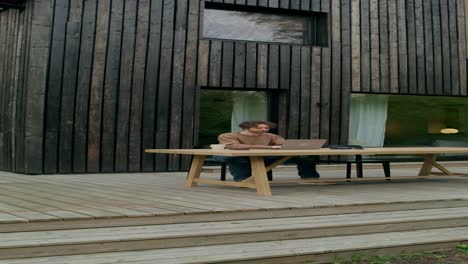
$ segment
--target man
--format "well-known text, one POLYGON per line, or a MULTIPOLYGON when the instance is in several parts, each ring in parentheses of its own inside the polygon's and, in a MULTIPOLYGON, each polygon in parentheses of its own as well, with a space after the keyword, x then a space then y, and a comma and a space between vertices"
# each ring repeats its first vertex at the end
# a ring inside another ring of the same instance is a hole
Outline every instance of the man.
MULTIPOLYGON (((282 137, 271 133, 268 133, 271 128, 275 128, 277 124, 265 121, 248 121, 240 124, 238 126, 244 130, 240 132, 225 133, 218 136, 218 140, 220 144, 225 144, 226 148, 235 150, 248 149, 280 149, 285 140, 282 137)), ((235 157, 213 156, 215 160, 227 163, 230 171, 233 176, 235 181, 241 181, 251 176, 251 167, 249 157, 235 157)), ((296 157, 289 160, 297 164, 298 172, 299 176, 303 179, 311 179, 320 177, 316 170, 316 162, 314 158, 308 157, 296 157)), ((282 157, 268 156, 263 158, 266 165, 272 164, 282 157)))

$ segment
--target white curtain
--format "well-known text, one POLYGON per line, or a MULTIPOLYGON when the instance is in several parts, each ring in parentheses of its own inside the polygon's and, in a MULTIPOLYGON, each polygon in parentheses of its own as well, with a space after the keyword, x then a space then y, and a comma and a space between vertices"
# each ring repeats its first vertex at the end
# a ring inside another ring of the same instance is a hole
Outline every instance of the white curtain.
POLYGON ((237 131, 241 131, 238 125, 244 121, 267 120, 267 104, 266 93, 262 92, 249 91, 245 92, 235 92, 233 98, 233 107, 231 121, 231 128, 233 132, 237 131))
POLYGON ((384 143, 386 122, 387 118, 388 96, 382 95, 366 95, 358 94, 351 97, 350 116, 349 139, 349 144, 353 144, 368 147, 382 147, 384 143))

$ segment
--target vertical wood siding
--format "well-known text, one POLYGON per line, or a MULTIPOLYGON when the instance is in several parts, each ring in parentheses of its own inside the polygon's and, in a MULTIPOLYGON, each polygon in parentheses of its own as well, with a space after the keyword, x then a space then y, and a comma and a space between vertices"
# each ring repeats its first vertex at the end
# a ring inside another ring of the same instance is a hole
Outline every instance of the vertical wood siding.
POLYGON ((190 148, 195 142, 199 128, 198 120, 199 87, 274 89, 285 89, 279 99, 278 120, 281 134, 291 138, 328 138, 331 143, 346 143, 348 135, 350 92, 398 94, 466 96, 468 92, 466 77, 468 22, 465 18, 468 8, 463 0, 213 0, 211 2, 328 13, 329 40, 328 47, 204 39, 199 33, 205 1, 187 0, 73 0, 28 0, 26 10, 8 10, 0 13, 0 109, 5 113, 0 120, 0 169, 33 173, 156 171, 178 170, 186 167, 189 159, 164 155, 144 155, 144 148, 190 148))
MULTIPOLYGON (((2 113, 0 117, 0 170, 23 172, 26 171, 26 166, 32 164, 24 162, 26 158, 25 149, 25 141, 26 135, 30 135, 25 132, 26 102, 26 95, 28 91, 28 78, 30 69, 29 67, 30 63, 29 56, 41 51, 37 45, 41 44, 42 48, 48 44, 39 43, 32 32, 33 21, 38 22, 34 17, 34 4, 27 1, 25 9, 10 9, 0 12, 0 112, 2 113), (38 49, 33 50, 29 47, 35 47, 38 49)), ((39 147, 40 156, 36 160, 42 163, 42 151, 39 147)), ((39 75, 37 82, 44 80, 44 75, 39 75)), ((48 37, 44 39, 48 42, 48 37)), ((46 86, 42 84, 42 89, 46 86)))

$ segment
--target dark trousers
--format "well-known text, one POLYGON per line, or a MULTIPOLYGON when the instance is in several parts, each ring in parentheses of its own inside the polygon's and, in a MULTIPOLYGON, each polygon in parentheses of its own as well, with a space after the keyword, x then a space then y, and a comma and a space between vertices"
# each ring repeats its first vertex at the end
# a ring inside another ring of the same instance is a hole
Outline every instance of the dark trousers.
MULTIPOLYGON (((240 181, 246 179, 252 175, 251 170, 251 166, 249 157, 235 157, 217 156, 213 156, 214 160, 222 162, 226 162, 229 168, 230 172, 233 177, 235 181, 240 181)), ((288 160, 288 162, 292 162, 297 164, 298 173, 301 178, 305 179, 318 178, 320 177, 316 169, 316 158, 309 156, 301 156, 297 157, 294 157, 288 160)), ((282 158, 278 156, 268 156, 264 157, 265 166, 267 166, 273 163, 282 158)))

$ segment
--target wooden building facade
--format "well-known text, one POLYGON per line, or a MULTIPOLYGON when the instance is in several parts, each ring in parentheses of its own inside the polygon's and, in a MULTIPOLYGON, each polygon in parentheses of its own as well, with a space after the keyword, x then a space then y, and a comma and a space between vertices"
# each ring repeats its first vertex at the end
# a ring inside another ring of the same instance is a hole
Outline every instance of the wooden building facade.
POLYGON ((187 160, 176 157, 144 155, 144 148, 190 148, 197 143, 199 95, 201 87, 215 88, 269 90, 280 89, 284 91, 279 103, 279 133, 289 138, 328 138, 331 143, 347 143, 351 92, 391 94, 468 96, 466 73, 468 53, 466 36, 468 4, 462 0, 158 0, 27 0, 19 7, 6 6, 6 1, 0 1, 0 39, 0 170, 26 173, 56 173, 170 171, 186 167, 187 160), (280 43, 211 39, 205 39, 201 33, 205 2, 216 2, 221 5, 259 7, 280 11, 297 10, 327 14, 328 43, 325 47, 280 43))

